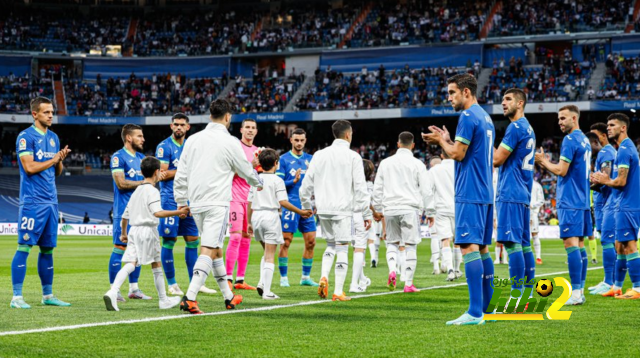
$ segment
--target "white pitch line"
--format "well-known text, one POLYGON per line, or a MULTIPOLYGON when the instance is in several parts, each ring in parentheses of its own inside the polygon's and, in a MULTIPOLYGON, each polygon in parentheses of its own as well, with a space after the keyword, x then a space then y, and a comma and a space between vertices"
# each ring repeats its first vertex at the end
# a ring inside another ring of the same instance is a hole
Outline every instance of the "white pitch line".
MULTIPOLYGON (((314 305, 330 302, 332 300, 317 300, 315 301, 307 301, 284 305, 278 305, 263 307, 235 310, 230 310, 206 313, 199 315, 182 314, 180 315, 153 317, 138 319, 117 321, 90 323, 74 325, 51 327, 18 331, 14 331, 0 332, 0 336, 7 336, 59 331, 106 326, 141 323, 170 320, 202 317, 211 316, 216 316, 252 312, 269 311, 284 308, 314 305)), ((351 296, 352 299, 356 299, 404 293, 401 289, 397 291, 382 292, 355 296, 351 296)), ((436 286, 432 286, 420 289, 422 291, 456 287, 467 286, 467 282, 455 284, 436 286)), ((535 277, 543 277, 565 274, 569 271, 560 271, 538 275, 535 277)), ((602 269, 604 267, 600 266, 587 269, 592 270, 602 269)))

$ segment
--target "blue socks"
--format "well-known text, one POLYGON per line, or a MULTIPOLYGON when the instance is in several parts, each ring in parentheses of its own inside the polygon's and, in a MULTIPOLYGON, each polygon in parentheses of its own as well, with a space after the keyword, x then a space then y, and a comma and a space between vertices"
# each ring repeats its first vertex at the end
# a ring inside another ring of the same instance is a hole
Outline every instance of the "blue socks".
POLYGON ((278 260, 279 264, 279 268, 280 276, 283 277, 287 277, 288 273, 288 257, 279 257, 278 260))
POLYGON ((195 241, 186 242, 185 253, 185 260, 187 268, 190 282, 193 275, 193 267, 194 267, 198 257, 198 247, 200 243, 199 239, 195 241))
POLYGON ((613 285, 614 281, 614 273, 617 256, 615 251, 614 244, 604 244, 603 247, 603 263, 605 275, 604 282, 609 285, 613 285))
POLYGON ((174 245, 176 244, 176 240, 170 240, 163 238, 162 241, 161 256, 161 260, 164 272, 167 279, 168 285, 176 284, 175 275, 174 255, 173 253, 174 245))
POLYGON ((509 258, 509 272, 510 278, 514 280, 514 282, 512 285, 512 290, 520 290, 520 292, 523 292, 523 288, 520 284, 520 282, 524 282, 525 268, 524 256, 522 250, 522 246, 519 244, 511 242, 505 242, 504 245, 507 251, 509 258))
POLYGON ((130 284, 133 283, 138 283, 139 278, 141 270, 141 266, 137 266, 133 272, 129 275, 129 280, 130 284))
POLYGON ((109 263, 109 278, 110 284, 113 284, 116 276, 119 271, 121 267, 121 262, 124 252, 125 251, 117 248, 114 248, 111 255, 109 263))
POLYGON ((617 254, 617 259, 615 265, 615 272, 614 285, 618 287, 622 288, 626 275, 627 268, 627 264, 626 255, 621 254, 617 254))
POLYGON ((481 254, 483 270, 483 280, 482 285, 483 299, 482 312, 485 312, 490 302, 493 295, 493 290, 492 283, 494 276, 494 268, 493 261, 489 253, 481 254))
POLYGON ((26 266, 31 246, 27 245, 18 245, 18 248, 14 257, 12 261, 11 267, 11 271, 13 290, 13 296, 22 296, 22 291, 23 285, 26 275, 27 268, 26 266))
POLYGON ((474 251, 463 256, 465 267, 465 272, 468 286, 469 298, 469 308, 467 313, 474 317, 478 318, 483 317, 483 279, 484 271, 483 264, 480 253, 478 251, 474 251))
MULTIPOLYGON (((523 246, 523 252, 525 267, 525 282, 532 282, 535 278, 535 272, 536 268, 535 259, 531 246, 523 246)), ((525 284, 525 288, 533 288, 533 284, 525 284)), ((533 289, 531 292, 533 293, 533 289)))
POLYGON ((582 247, 581 249, 580 247, 580 252, 582 260, 581 282, 581 288, 584 288, 586 283, 587 272, 588 266, 588 257, 587 253, 586 248, 582 247))
POLYGON ((627 254, 626 257, 627 265, 629 276, 631 280, 633 288, 637 288, 640 287, 640 256, 638 252, 627 254))
POLYGON ((578 246, 572 246, 565 249, 567 253, 568 261, 568 267, 572 289, 577 290, 582 288, 582 257, 578 246))
POLYGON ((311 270, 312 270, 313 258, 309 259, 305 258, 302 258, 302 276, 306 277, 310 276, 311 270))
POLYGON ((42 286, 43 296, 50 295, 52 294, 52 286, 54 274, 53 259, 53 247, 41 247, 37 265, 38 271, 41 281, 42 286))

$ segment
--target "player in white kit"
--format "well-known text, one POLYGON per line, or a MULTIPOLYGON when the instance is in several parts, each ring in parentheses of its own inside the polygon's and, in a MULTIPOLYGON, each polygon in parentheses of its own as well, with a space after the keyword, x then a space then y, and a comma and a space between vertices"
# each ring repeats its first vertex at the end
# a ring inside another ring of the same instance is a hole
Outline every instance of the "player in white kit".
POLYGON ((541 257, 541 244, 540 239, 538 235, 539 231, 539 219, 538 215, 540 210, 544 204, 545 199, 544 196, 544 192, 542 187, 535 179, 533 183, 530 207, 530 227, 532 240, 532 245, 535 252, 536 258, 536 264, 539 265, 543 264, 541 257))
POLYGON ((108 311, 119 311, 117 304, 118 293, 121 286, 137 266, 151 264, 156 288, 158 293, 160 309, 167 309, 177 306, 180 302, 180 297, 167 297, 166 292, 161 260, 161 248, 159 234, 157 228, 159 224, 158 218, 177 216, 184 219, 190 211, 185 207, 178 210, 162 210, 160 193, 155 186, 161 177, 160 168, 160 161, 154 157, 146 157, 141 162, 141 170, 144 180, 133 193, 125 209, 121 222, 122 232, 119 240, 128 243, 122 260, 124 264, 118 273, 111 288, 103 297, 108 311), (127 226, 130 220, 131 227, 127 235, 127 226))
POLYGON ((343 290, 348 268, 348 248, 353 239, 353 212, 362 212, 365 229, 369 230, 371 223, 370 196, 367 190, 361 156, 350 149, 353 132, 350 122, 338 119, 332 126, 332 131, 335 139, 331 146, 316 152, 309 166, 300 190, 301 203, 304 210, 312 210, 311 196, 315 196, 315 202, 323 235, 327 242, 327 248, 323 255, 320 283, 318 289, 318 293, 321 298, 326 298, 328 294, 328 278, 331 267, 336 256, 335 273, 335 287, 332 301, 349 301, 343 290))
MULTIPOLYGON (((447 157, 446 153, 442 152, 442 160, 441 164, 433 165, 428 172, 429 183, 428 186, 428 200, 426 206, 426 211, 430 228, 432 241, 436 241, 436 245, 441 248, 441 253, 443 265, 447 274, 447 281, 452 281, 462 276, 460 269, 462 261, 462 254, 459 246, 455 245, 453 255, 450 244, 455 235, 454 169, 454 161, 447 157)), ((436 265, 435 270, 439 269, 436 265)))
POLYGON ((406 259, 404 266, 405 280, 404 292, 419 292, 413 283, 413 279, 417 264, 417 245, 421 242, 420 223, 423 210, 426 206, 428 181, 426 167, 421 161, 413 156, 414 136, 409 132, 401 132, 398 138, 398 149, 394 155, 383 160, 379 166, 375 181, 373 201, 376 211, 382 211, 386 221, 387 237, 387 261, 389 268, 388 288, 393 291, 396 286, 396 268, 393 264, 397 262, 398 246, 401 242, 405 245, 406 259))
POLYGON ((258 191, 255 187, 251 188, 248 197, 248 233, 255 235, 256 240, 264 246, 264 255, 261 260, 261 272, 257 290, 258 294, 265 300, 274 300, 280 298, 270 290, 275 266, 274 259, 277 246, 284 244, 280 215, 278 211, 282 207, 297 214, 306 219, 313 215, 312 210, 304 211, 289 203, 287 192, 284 181, 275 174, 279 163, 279 155, 272 149, 265 149, 259 154, 258 159, 263 171, 260 176, 263 182, 263 189, 258 191))

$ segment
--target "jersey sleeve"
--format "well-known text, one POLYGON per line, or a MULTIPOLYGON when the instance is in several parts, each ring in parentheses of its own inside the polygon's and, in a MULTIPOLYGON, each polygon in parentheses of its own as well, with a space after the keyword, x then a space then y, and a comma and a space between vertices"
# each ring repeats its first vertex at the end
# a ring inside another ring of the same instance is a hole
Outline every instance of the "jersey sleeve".
POLYGON ((562 143, 561 148, 560 159, 568 163, 570 163, 573 161, 576 150, 576 147, 577 143, 575 139, 570 139, 566 136, 562 143))
POLYGON ((116 153, 112 156, 111 161, 111 172, 113 173, 120 172, 124 172, 124 164, 125 164, 123 159, 119 153, 116 153))
POLYGON ((171 159, 171 156, 172 152, 168 146, 165 142, 161 142, 157 147, 156 152, 156 156, 160 161, 162 163, 166 164, 170 163, 171 159))
POLYGON ((500 147, 502 147, 512 153, 514 149, 517 145, 519 138, 518 134, 517 129, 514 124, 515 123, 510 123, 507 128, 505 134, 505 135, 500 145, 500 147))
POLYGON ((33 157, 34 151, 34 139, 24 133, 18 137, 16 144, 16 153, 17 153, 19 157, 21 157, 25 155, 32 155, 33 157))
POLYGON ((275 184, 275 191, 276 197, 278 202, 283 201, 287 201, 288 197, 284 181, 280 180, 277 180, 275 184))
POLYGON ((469 118, 464 112, 461 116, 456 131, 455 141, 458 141, 467 145, 470 145, 475 127, 474 121, 469 118))
POLYGON ((622 168, 626 168, 627 169, 630 167, 631 163, 631 159, 632 157, 630 152, 628 149, 624 149, 621 147, 617 155, 617 163, 618 169, 622 168))
POLYGON ((279 166, 276 172, 276 175, 282 179, 284 180, 286 176, 287 170, 286 165, 286 161, 282 160, 282 157, 280 157, 279 164, 279 166))
POLYGON ((162 211, 160 193, 156 188, 152 188, 149 192, 147 199, 147 205, 151 213, 156 213, 162 211))

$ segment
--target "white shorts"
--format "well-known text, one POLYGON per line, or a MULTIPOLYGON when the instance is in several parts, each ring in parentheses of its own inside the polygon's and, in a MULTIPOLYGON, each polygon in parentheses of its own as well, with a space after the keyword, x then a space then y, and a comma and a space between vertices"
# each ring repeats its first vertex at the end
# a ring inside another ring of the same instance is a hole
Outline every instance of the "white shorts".
POLYGON ((539 220, 537 215, 532 215, 531 218, 530 225, 530 229, 531 233, 538 233, 539 231, 539 220))
POLYGON ((229 207, 219 206, 212 206, 201 212, 192 214, 198 230, 201 235, 201 246, 212 248, 222 248, 224 245, 224 241, 227 231, 229 216, 229 207))
POLYGON ((279 245, 284 243, 281 221, 278 211, 260 210, 253 212, 251 220, 255 237, 258 242, 263 242, 266 244, 279 245))
POLYGON ((400 243, 400 246, 406 245, 418 245, 422 240, 420 230, 420 216, 417 212, 394 216, 385 216, 386 221, 387 239, 386 239, 388 243, 400 243))
POLYGON ((436 216, 435 221, 433 227, 430 228, 431 236, 434 239, 442 240, 447 239, 453 239, 455 234, 455 217, 451 216, 436 216))
POLYGON ((367 246, 367 242, 369 233, 373 229, 365 230, 364 220, 362 214, 363 213, 353 213, 353 223, 355 234, 352 241, 353 248, 365 249, 367 246))
POLYGON ((161 262, 161 248, 159 234, 156 227, 142 226, 133 226, 129 229, 128 236, 128 241, 126 249, 122 259, 123 262, 137 262, 136 266, 147 265, 156 262, 161 262))
POLYGON ((354 239, 355 231, 354 233, 353 216, 334 216, 320 215, 320 225, 324 239, 329 243, 348 244, 354 239))

